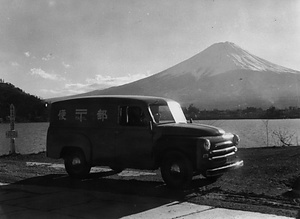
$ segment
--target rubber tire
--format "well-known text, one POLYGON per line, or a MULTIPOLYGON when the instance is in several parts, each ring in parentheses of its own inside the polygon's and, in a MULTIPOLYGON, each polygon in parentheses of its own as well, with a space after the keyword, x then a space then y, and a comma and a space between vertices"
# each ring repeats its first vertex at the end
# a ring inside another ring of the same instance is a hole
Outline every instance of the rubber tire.
POLYGON ((175 189, 180 189, 187 188, 190 184, 192 180, 193 174, 193 169, 191 161, 183 154, 179 152, 175 151, 171 151, 166 154, 161 165, 161 174, 163 179, 167 186, 168 186, 175 189), (174 170, 174 168, 177 168, 177 171, 174 170))
POLYGON ((91 166, 88 164, 84 155, 80 150, 72 150, 70 153, 65 156, 64 160, 65 168, 68 174, 73 178, 77 178, 81 179, 86 177, 89 173, 91 169, 91 166))

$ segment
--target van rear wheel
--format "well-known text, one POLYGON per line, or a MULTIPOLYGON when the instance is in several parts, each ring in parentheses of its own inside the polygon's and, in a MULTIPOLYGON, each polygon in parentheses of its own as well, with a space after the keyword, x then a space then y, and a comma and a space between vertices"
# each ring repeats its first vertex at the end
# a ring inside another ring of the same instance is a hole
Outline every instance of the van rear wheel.
POLYGON ((161 167, 161 171, 162 177, 166 184, 170 187, 177 189, 188 187, 192 179, 193 175, 193 168, 191 162, 185 155, 181 153, 176 151, 171 151, 173 152, 168 152, 164 157, 161 167))
POLYGON ((87 162, 83 153, 84 152, 82 152, 78 150, 74 150, 72 151, 64 157, 64 160, 65 168, 67 172, 71 177, 76 178, 84 178, 89 174, 91 167, 87 162))

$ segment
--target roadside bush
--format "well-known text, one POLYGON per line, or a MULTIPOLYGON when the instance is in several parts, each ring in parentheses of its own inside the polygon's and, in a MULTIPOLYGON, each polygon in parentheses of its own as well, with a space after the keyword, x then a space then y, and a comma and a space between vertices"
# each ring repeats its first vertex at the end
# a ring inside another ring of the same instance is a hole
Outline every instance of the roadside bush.
POLYGON ((276 145, 274 146, 292 146, 293 144, 293 140, 295 136, 295 132, 291 132, 288 130, 283 130, 279 128, 280 129, 274 130, 272 132, 273 139, 276 145))

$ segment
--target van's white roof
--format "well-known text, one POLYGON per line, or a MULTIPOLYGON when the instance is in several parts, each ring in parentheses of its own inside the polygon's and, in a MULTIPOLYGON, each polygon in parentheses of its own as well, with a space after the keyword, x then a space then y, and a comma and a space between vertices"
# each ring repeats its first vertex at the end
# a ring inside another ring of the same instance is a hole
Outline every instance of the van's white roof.
POLYGON ((88 96, 74 97, 68 98, 61 100, 53 102, 54 103, 68 101, 74 100, 89 99, 120 99, 137 100, 144 101, 148 103, 152 103, 155 101, 164 101, 162 102, 172 101, 171 99, 160 97, 151 96, 137 95, 94 95, 92 96, 88 96))

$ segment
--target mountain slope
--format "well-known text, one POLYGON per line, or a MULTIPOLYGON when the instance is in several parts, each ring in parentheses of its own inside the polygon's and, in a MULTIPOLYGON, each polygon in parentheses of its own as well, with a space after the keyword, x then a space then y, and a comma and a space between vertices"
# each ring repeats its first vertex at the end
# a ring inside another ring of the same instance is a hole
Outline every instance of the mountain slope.
POLYGON ((162 96, 174 99, 185 105, 193 104, 201 109, 228 109, 252 107, 265 107, 275 106, 280 108, 294 106, 300 107, 300 72, 277 65, 249 53, 233 43, 227 42, 214 44, 198 54, 168 69, 159 73, 135 82, 116 87, 109 88, 104 90, 99 90, 88 93, 85 95, 106 94, 128 94, 149 95, 162 96))
POLYGON ((19 122, 28 122, 47 121, 47 113, 44 101, 35 96, 26 93, 20 89, 9 83, 0 82, 0 121, 7 121, 9 120, 8 116, 10 115, 10 106, 12 103, 15 107, 16 113, 16 120, 19 122))

